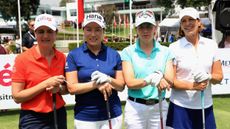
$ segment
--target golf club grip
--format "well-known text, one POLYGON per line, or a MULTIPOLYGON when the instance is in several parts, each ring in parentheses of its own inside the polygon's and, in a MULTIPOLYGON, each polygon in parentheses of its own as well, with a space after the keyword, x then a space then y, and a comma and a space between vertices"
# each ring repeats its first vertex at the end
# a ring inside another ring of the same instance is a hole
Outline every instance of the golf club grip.
POLYGON ((106 107, 108 119, 112 118, 111 117, 109 104, 108 99, 106 102, 106 107))
POLYGON ((53 102, 53 106, 54 120, 54 125, 55 129, 58 129, 57 121, 57 117, 56 104, 56 93, 53 93, 52 96, 53 102))
POLYGON ((106 107, 108 119, 109 125, 109 129, 112 129, 111 118, 110 110, 109 103, 108 101, 110 100, 106 100, 106 107))

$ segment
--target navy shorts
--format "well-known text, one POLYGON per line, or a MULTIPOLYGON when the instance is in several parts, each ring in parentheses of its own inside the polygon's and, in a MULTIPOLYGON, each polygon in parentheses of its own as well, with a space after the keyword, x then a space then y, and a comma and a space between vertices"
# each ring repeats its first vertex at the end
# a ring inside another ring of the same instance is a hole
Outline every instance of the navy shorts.
MULTIPOLYGON (((19 129, 55 129, 54 126, 54 119, 53 112, 47 113, 40 113, 28 110, 21 110, 20 112, 19 129)), ((58 129, 67 129, 67 124, 66 111, 65 107, 63 107, 57 110, 57 117, 58 129)))
MULTIPOLYGON (((167 116, 166 125, 175 129, 203 129, 202 118, 202 109, 190 109, 178 106, 171 102, 170 102, 167 116)), ((211 107, 205 109, 205 123, 206 129, 216 129, 216 127, 214 115, 213 110, 213 106, 209 106, 211 107)))

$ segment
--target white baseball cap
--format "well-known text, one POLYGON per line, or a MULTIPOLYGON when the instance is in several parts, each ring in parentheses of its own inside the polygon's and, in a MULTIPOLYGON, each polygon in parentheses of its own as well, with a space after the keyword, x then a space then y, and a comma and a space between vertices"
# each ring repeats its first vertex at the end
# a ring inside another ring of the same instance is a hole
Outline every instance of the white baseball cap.
POLYGON ((105 23, 103 16, 98 13, 97 13, 93 12, 95 13, 90 13, 86 14, 83 22, 82 25, 83 28, 88 24, 92 22, 94 22, 98 24, 101 28, 106 28, 105 23))
POLYGON ((54 31, 56 31, 57 27, 57 22, 53 16, 49 14, 41 14, 37 16, 35 20, 35 23, 34 28, 35 26, 34 30, 35 30, 40 27, 42 26, 46 26, 50 28, 54 31))
POLYGON ((156 24, 155 17, 153 12, 148 10, 143 10, 145 11, 140 11, 136 13, 135 26, 137 27, 143 23, 148 23, 152 24, 156 26, 156 24))
POLYGON ((194 19, 200 19, 199 14, 199 13, 196 9, 191 7, 186 7, 188 8, 184 8, 184 9, 180 11, 179 18, 181 22, 181 19, 185 16, 189 16, 193 18, 194 19))

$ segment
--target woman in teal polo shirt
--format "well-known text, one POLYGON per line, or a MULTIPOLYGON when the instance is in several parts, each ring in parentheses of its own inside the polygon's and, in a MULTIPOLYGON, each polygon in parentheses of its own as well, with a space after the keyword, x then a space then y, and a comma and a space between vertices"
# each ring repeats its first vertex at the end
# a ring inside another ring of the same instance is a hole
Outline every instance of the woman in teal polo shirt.
MULTIPOLYGON (((146 10, 148 11, 141 11, 136 14, 136 18, 135 23, 136 29, 138 36, 136 43, 124 49, 121 54, 122 64, 125 81, 128 87, 128 98, 126 102, 125 111, 125 123, 126 129, 156 129, 160 128, 160 118, 158 98, 158 92, 161 91, 163 99, 165 95, 165 89, 169 89, 172 84, 173 76, 172 56, 168 48, 160 45, 154 38, 157 29, 153 12, 146 10)), ((164 122, 164 127, 168 106, 166 100, 162 100, 162 107, 164 122)))

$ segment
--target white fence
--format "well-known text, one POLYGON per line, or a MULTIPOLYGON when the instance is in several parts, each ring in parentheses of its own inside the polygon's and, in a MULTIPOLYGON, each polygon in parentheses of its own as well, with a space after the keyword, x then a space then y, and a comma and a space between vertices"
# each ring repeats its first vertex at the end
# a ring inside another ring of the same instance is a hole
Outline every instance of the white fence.
MULTIPOLYGON (((15 103, 12 98, 11 91, 11 77, 12 69, 14 62, 14 60, 17 55, 13 55, 9 54, 11 55, 0 55, 0 109, 7 109, 20 108, 20 105, 15 103)), ((230 49, 219 49, 219 55, 221 59, 224 73, 224 78, 221 84, 212 86, 212 90, 214 95, 221 94, 230 94, 230 49)), ((72 95, 64 95, 64 98, 67 104, 74 104, 74 96, 72 95)), ((119 92, 119 96, 122 101, 125 101, 127 97, 127 90, 126 88, 123 92, 119 92)), ((167 95, 168 98, 170 96, 170 92, 168 92, 167 95)))

